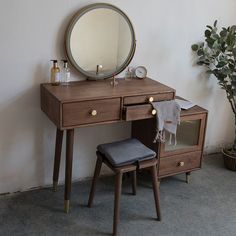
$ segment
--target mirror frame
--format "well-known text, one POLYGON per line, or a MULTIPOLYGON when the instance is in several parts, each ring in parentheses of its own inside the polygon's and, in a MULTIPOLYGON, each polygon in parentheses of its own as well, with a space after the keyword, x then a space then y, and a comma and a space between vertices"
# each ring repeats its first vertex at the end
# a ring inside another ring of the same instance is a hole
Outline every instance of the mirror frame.
POLYGON ((89 79, 103 79, 110 78, 120 73, 128 66, 132 59, 134 55, 136 47, 136 41, 134 29, 132 24, 130 20, 126 14, 121 10, 115 6, 110 4, 104 3, 96 3, 84 7, 79 10, 74 16, 70 22, 65 35, 65 45, 67 58, 74 68, 84 75, 89 79), (132 42, 131 43, 131 48, 128 55, 126 59, 121 66, 111 73, 108 73, 104 75, 95 75, 88 72, 84 70, 77 64, 72 55, 70 44, 70 40, 72 32, 73 29, 78 20, 85 14, 90 11, 95 9, 99 9, 100 8, 105 8, 114 10, 122 16, 123 16, 126 21, 127 22, 130 29, 132 42))

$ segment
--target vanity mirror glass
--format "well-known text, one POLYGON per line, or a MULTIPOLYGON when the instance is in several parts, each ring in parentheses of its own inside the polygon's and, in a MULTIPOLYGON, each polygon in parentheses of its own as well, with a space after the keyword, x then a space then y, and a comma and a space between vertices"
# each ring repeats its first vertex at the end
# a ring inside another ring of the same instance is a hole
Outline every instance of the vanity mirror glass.
POLYGON ((109 78, 123 71, 129 64, 135 52, 135 33, 131 22, 124 12, 112 5, 103 3, 89 5, 82 9, 75 15, 70 23, 66 33, 66 52, 69 60, 74 67, 88 78, 93 79, 100 79, 109 78))

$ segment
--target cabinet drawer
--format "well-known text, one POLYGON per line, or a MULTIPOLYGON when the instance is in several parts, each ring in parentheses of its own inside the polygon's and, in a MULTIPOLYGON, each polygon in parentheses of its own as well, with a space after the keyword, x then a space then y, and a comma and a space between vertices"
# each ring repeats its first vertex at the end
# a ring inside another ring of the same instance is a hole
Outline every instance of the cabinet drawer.
POLYGON ((160 158, 159 175, 160 176, 170 175, 175 174, 182 172, 189 171, 193 169, 200 168, 201 166, 201 151, 196 152, 188 153, 177 155, 171 156, 163 158, 160 158))
POLYGON ((151 104, 143 104, 145 105, 140 105, 124 106, 123 113, 123 119, 127 121, 137 120, 150 118, 154 117, 155 114, 152 114, 152 113, 154 110, 151 104))
POLYGON ((123 100, 124 105, 138 104, 147 103, 148 103, 150 98, 153 98, 153 101, 159 101, 170 100, 174 99, 175 95, 174 92, 170 92, 168 93, 164 93, 152 94, 137 96, 124 97, 124 102, 123 100))
POLYGON ((112 121, 119 120, 120 118, 120 106, 121 102, 120 98, 114 98, 112 99, 95 100, 78 102, 68 103, 63 104, 63 109, 62 107, 63 113, 63 118, 62 123, 63 121, 63 126, 71 126, 101 122, 108 121, 112 121))

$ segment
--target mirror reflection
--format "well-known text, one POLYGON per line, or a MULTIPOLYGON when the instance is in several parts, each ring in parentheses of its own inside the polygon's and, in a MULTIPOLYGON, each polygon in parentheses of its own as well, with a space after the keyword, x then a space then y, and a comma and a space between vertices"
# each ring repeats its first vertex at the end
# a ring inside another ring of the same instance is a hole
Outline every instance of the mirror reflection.
POLYGON ((134 53, 134 46, 135 42, 134 38, 134 34, 131 23, 129 22, 128 18, 111 8, 96 8, 86 12, 76 20, 71 29, 69 37, 69 45, 67 45, 68 55, 71 60, 72 64, 84 74, 93 78, 104 78, 119 73, 126 67, 134 53))

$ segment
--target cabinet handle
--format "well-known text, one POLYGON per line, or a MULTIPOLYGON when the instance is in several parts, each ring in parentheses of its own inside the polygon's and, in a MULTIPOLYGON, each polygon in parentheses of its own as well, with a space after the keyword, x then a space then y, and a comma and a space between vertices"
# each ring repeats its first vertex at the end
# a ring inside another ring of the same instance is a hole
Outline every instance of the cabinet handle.
POLYGON ((156 115, 157 112, 154 108, 152 111, 152 115, 156 115))
POLYGON ((151 96, 149 99, 149 102, 153 102, 154 100, 153 96, 152 98, 151 96))
POLYGON ((182 161, 178 163, 178 166, 182 167, 186 164, 182 161))
POLYGON ((97 111, 96 110, 92 110, 91 114, 92 116, 96 116, 97 115, 97 111))

